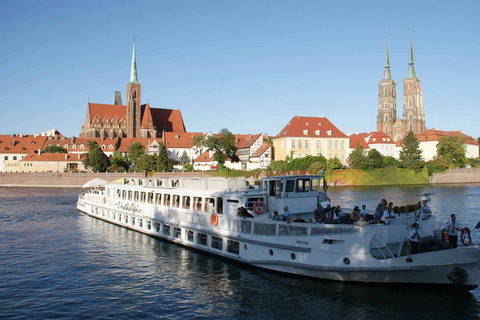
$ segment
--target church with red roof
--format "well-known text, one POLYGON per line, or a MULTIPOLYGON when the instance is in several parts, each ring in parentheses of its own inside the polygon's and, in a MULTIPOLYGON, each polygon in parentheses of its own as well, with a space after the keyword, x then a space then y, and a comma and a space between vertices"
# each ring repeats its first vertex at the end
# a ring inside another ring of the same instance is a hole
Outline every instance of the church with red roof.
POLYGON ((85 122, 79 134, 79 138, 163 138, 163 132, 185 132, 185 128, 180 110, 153 108, 148 104, 141 104, 141 85, 137 77, 135 43, 134 41, 131 66, 130 80, 127 84, 127 98, 126 105, 123 105, 120 92, 115 93, 113 104, 88 103, 86 118, 85 122))

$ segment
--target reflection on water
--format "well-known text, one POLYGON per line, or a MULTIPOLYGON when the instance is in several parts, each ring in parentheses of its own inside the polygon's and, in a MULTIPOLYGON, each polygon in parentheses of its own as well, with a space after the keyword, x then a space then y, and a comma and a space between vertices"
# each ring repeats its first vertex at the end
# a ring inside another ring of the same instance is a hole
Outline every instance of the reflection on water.
MULTIPOLYGON (((419 291, 408 288, 332 282, 277 274, 213 257, 94 219, 75 210, 77 189, 0 188, 0 317, 39 319, 60 317, 105 318, 172 318, 337 319, 403 319, 407 318, 424 319, 478 318, 480 314, 479 289, 462 295, 436 291, 419 291)), ((428 192, 437 194, 431 206, 434 212, 457 213, 461 224, 472 226, 480 219, 477 209, 480 204, 480 186, 460 186, 438 187, 417 187, 357 188, 329 188, 330 197, 334 203, 347 207, 365 203, 372 209, 383 196, 394 203, 411 203, 417 200, 416 193, 428 192)), ((474 231, 473 237, 478 243, 478 234, 474 231)))

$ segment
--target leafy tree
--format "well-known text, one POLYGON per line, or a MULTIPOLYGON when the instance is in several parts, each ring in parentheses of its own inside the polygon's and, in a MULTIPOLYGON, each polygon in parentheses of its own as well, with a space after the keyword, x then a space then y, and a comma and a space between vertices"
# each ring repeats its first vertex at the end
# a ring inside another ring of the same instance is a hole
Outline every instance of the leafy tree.
POLYGON ((332 170, 336 170, 341 169, 343 165, 342 164, 340 160, 336 157, 333 158, 328 160, 328 169, 332 170))
POLYGON ((156 171, 159 172, 163 172, 168 170, 169 168, 169 162, 168 157, 167 150, 164 144, 162 143, 160 143, 158 151, 158 154, 156 164, 156 171))
POLYGON ((321 156, 306 156, 306 157, 294 159, 287 164, 286 168, 291 171, 296 170, 308 170, 311 164, 315 162, 319 162, 323 164, 326 168, 327 164, 327 160, 325 157, 321 156))
POLYGON ((357 140, 356 149, 352 151, 347 159, 347 163, 350 168, 359 170, 363 170, 367 169, 367 158, 365 154, 364 148, 360 146, 360 142, 358 141, 357 140))
POLYGON ((368 153, 366 157, 367 163, 367 167, 368 169, 372 169, 381 168, 383 165, 383 157, 379 151, 375 149, 371 149, 368 153))
POLYGON ((422 158, 422 152, 419 147, 419 143, 413 131, 409 131, 403 140, 403 146, 400 152, 399 157, 399 166, 402 168, 408 168, 416 170, 420 169, 424 167, 424 162, 422 158))
POLYGON ((398 160, 391 156, 384 156, 383 159, 382 167, 396 167, 398 164, 398 160))
POLYGON ((179 160, 179 163, 183 165, 184 164, 188 162, 190 162, 190 160, 189 156, 188 156, 186 151, 184 150, 179 160))
POLYGON ((91 170, 94 172, 104 172, 109 163, 108 158, 103 152, 95 141, 92 140, 88 142, 87 146, 89 150, 85 155, 83 162, 84 167, 91 170))
POLYGON ((193 172, 194 170, 194 165, 189 162, 185 162, 183 165, 182 170, 186 172, 193 172))
POLYGON ((135 166, 137 171, 154 171, 156 168, 156 156, 145 154, 144 154, 138 158, 136 166, 135 166))
MULTIPOLYGON (((121 155, 118 151, 115 151, 112 156, 110 160, 111 165, 113 168, 114 169, 119 169, 121 170, 113 170, 116 171, 126 171, 128 168, 128 164, 127 162, 121 155), (119 168, 123 168, 123 170, 122 170, 119 168)), ((111 169, 108 170, 111 171, 111 169)))
POLYGON ((228 156, 234 161, 238 161, 238 158, 236 154, 237 148, 236 148, 234 135, 226 128, 220 130, 218 137, 213 135, 208 135, 204 136, 200 135, 193 137, 193 145, 201 149, 206 149, 214 153, 214 160, 217 161, 217 170, 221 170, 224 166, 225 162, 228 156))
POLYGON ((140 142, 136 142, 134 143, 128 147, 128 158, 129 162, 135 166, 136 166, 137 161, 141 156, 145 154, 145 148, 140 142))
POLYGON ((465 155, 466 152, 465 139, 457 136, 443 136, 437 145, 437 156, 444 158, 455 167, 463 167, 467 164, 467 159, 465 155))
POLYGON ((43 153, 67 153, 67 150, 60 146, 50 145, 49 145, 43 149, 43 153))
POLYGON ((313 175, 314 175, 318 174, 319 171, 324 170, 325 170, 326 167, 325 164, 319 161, 314 161, 316 162, 311 163, 309 167, 308 168, 308 172, 313 175))

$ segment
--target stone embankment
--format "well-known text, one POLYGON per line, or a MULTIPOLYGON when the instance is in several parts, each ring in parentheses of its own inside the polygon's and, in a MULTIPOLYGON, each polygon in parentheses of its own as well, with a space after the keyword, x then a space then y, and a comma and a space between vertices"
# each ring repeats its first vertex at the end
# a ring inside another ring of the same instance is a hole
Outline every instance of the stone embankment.
MULTIPOLYGON (((144 173, 131 173, 133 172, 125 173, 52 173, 45 173, 0 173, 0 186, 14 186, 37 187, 82 187, 87 182, 96 178, 99 178, 108 181, 112 181, 126 177, 143 177, 144 173)), ((203 176, 202 172, 189 173, 189 172, 167 172, 163 173, 156 173, 154 177, 162 177, 203 176)))
POLYGON ((460 169, 451 169, 445 173, 436 173, 431 176, 429 183, 432 184, 461 184, 476 183, 480 183, 480 169, 470 168, 464 168, 460 169))

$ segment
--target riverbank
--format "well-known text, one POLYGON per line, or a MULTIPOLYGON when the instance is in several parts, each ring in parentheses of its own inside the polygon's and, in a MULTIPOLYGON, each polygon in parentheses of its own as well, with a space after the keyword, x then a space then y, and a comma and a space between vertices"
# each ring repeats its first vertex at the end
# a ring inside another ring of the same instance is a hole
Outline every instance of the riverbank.
MULTIPOLYGON (((429 177, 427 171, 423 170, 419 172, 412 170, 391 168, 393 169, 381 169, 368 171, 354 170, 337 170, 327 176, 327 179, 330 186, 406 185, 421 185, 429 184, 433 185, 450 184, 455 184, 480 183, 480 169, 471 168, 469 169, 451 169, 444 173, 436 173, 429 177)), ((9 187, 7 186, 46 187, 81 187, 87 182, 93 179, 98 178, 108 181, 113 181, 121 178, 136 177, 144 177, 143 173, 136 172, 120 173, 51 173, 6 173, 4 172, 0 174, 0 186, 9 187)), ((210 177, 209 172, 163 172, 154 174, 155 177, 210 177)))

